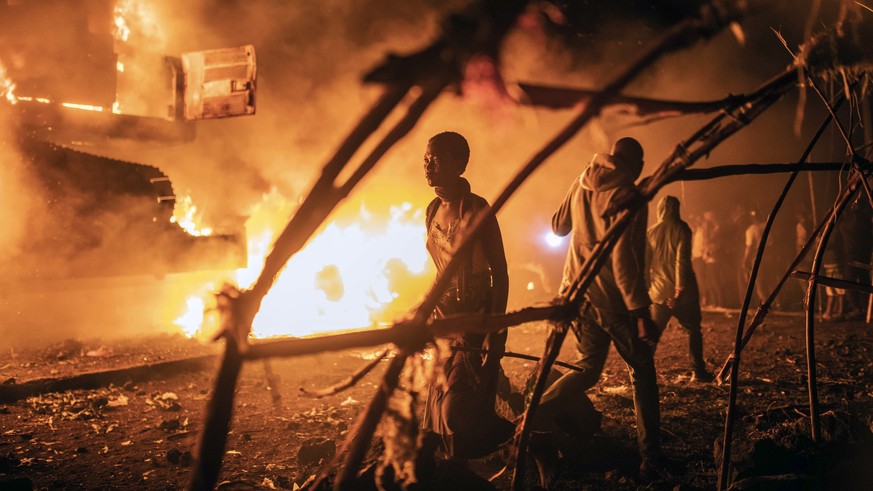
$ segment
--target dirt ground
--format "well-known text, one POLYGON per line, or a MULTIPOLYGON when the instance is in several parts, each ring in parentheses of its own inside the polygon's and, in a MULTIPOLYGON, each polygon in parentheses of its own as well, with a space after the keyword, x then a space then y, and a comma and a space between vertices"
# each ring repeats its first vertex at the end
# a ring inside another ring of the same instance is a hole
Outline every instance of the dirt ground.
MULTIPOLYGON (((167 379, 130 383, 97 389, 44 394, 0 406, 0 489, 184 489, 190 478, 192 453, 215 373, 211 370, 180 373, 167 379)), ((758 330, 743 356, 732 475, 737 479, 763 475, 780 475, 788 489, 867 489, 871 478, 873 411, 873 337, 866 323, 819 323, 816 332, 818 380, 822 412, 823 441, 813 445, 809 437, 804 326, 800 315, 776 315, 758 330)), ((319 462, 337 448, 375 389, 381 367, 347 392, 317 400, 300 395, 300 389, 318 389, 338 382, 362 366, 375 350, 360 350, 272 361, 269 367, 279 380, 277 392, 269 390, 263 362, 248 363, 241 374, 235 402, 235 414, 221 476, 222 489, 298 489, 317 471, 319 462)), ((611 352, 601 383, 589 394, 596 408, 603 413, 602 430, 587 444, 587 458, 565 459, 552 489, 714 489, 717 479, 717 464, 728 396, 728 387, 690 381, 686 334, 672 326, 661 339, 656 358, 659 374, 664 449, 668 459, 663 477, 644 484, 635 474, 638 466, 632 404, 626 369, 618 356, 611 352)), ((37 349, 6 348, 0 355, 0 384, 20 384, 31 380, 219 352, 220 347, 171 335, 118 341, 76 340, 37 349)), ((718 370, 734 344, 737 313, 707 312, 704 316, 705 354, 711 369, 718 370)), ((545 326, 527 325, 511 330, 508 349, 520 353, 540 355, 545 341, 545 326)), ((530 361, 506 359, 503 366, 514 385, 521 386, 534 366, 530 361)), ((506 454, 498 453, 469 465, 484 477, 500 468, 506 454)), ((560 359, 573 360, 574 343, 569 337, 560 359)), ((509 488, 508 474, 493 482, 499 490, 509 488)), ((533 479, 536 467, 528 466, 533 479)))

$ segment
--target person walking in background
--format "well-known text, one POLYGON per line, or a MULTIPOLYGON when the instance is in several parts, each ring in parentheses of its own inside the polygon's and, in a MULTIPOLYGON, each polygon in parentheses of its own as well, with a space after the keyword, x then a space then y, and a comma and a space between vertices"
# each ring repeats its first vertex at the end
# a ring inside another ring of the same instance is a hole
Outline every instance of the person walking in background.
POLYGON ((650 282, 649 295, 652 301, 652 317, 662 334, 673 317, 689 335, 689 354, 692 365, 692 381, 711 382, 713 377, 706 367, 703 354, 703 338, 701 330, 701 315, 699 290, 691 259, 692 235, 690 228, 680 217, 680 201, 672 196, 666 196, 658 203, 658 222, 647 231, 649 259, 649 272, 650 282))
MULTIPOLYGON (((754 210, 749 213, 748 224, 744 233, 744 249, 742 265, 742 278, 745 282, 743 292, 748 283, 755 260, 756 254, 762 240, 765 226, 765 220, 762 214, 754 210)), ((770 282, 768 276, 762 267, 757 274, 755 285, 755 291, 758 297, 759 303, 762 304, 768 296, 770 291, 770 282)), ((781 308, 777 301, 771 307, 777 309, 781 308)), ((740 298, 746 297, 744 293, 740 298)))
MULTIPOLYGON (((654 477, 661 463, 660 432, 660 410, 653 354, 659 333, 650 316, 650 301, 645 280, 645 233, 647 210, 642 208, 615 244, 609 258, 585 293, 591 307, 583 307, 571 324, 580 356, 576 363, 584 371, 567 373, 554 384, 549 391, 571 390, 584 391, 594 386, 600 378, 612 343, 627 365, 633 390, 638 444, 641 457, 640 474, 645 478, 654 477)), ((622 138, 615 143, 610 155, 596 154, 579 178, 574 179, 564 200, 552 218, 552 228, 555 235, 571 237, 559 294, 565 294, 579 274, 584 263, 598 242, 602 240, 615 217, 604 217, 604 212, 626 194, 635 192, 635 182, 643 168, 643 147, 634 138, 622 138)))
POLYGON ((702 262, 704 267, 703 282, 703 289, 705 293, 706 303, 709 307, 723 307, 722 282, 719 277, 722 273, 720 269, 718 240, 720 233, 720 228, 714 212, 710 211, 705 211, 701 222, 699 239, 701 243, 702 262))

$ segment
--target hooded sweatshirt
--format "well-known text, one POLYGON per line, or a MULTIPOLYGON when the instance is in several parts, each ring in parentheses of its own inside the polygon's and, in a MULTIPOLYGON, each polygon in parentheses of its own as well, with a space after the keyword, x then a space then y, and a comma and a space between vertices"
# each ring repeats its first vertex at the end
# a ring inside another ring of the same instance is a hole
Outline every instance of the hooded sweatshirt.
POLYGON ((649 295, 654 303, 664 304, 667 299, 673 297, 676 289, 682 290, 693 288, 697 286, 691 262, 691 254, 692 234, 688 225, 680 219, 679 208, 680 204, 678 199, 672 196, 666 196, 658 203, 658 223, 650 228, 647 233, 650 257, 650 284, 649 295))
MULTIPOLYGON (((593 161, 578 179, 573 181, 562 204, 552 217, 552 230, 558 236, 572 236, 565 264, 560 292, 564 294, 579 274, 586 259, 617 217, 603 218, 604 212, 623 195, 634 191, 634 174, 619 163, 596 156, 593 161)), ((646 307, 651 304, 647 291, 644 274, 645 258, 645 227, 647 219, 647 209, 642 207, 636 214, 630 225, 619 238, 608 259, 586 292, 586 297, 595 309, 617 312, 625 312, 646 307)))

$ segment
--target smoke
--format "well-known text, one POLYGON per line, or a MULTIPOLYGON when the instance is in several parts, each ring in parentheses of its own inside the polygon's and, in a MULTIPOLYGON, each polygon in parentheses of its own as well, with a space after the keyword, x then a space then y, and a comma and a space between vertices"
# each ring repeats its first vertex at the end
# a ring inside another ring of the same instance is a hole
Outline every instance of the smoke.
MULTIPOLYGON (((189 195, 203 214, 203 223, 219 230, 252 214, 267 196, 281 195, 294 204, 305 195, 327 159, 383 89, 361 84, 362 76, 392 53, 407 54, 428 45, 438 33, 441 18, 469 2, 432 0, 375 2, 258 2, 203 0, 122 2, 129 31, 126 41, 114 43, 124 69, 117 87, 122 110, 142 114, 161 113, 160 95, 166 89, 159 55, 253 44, 258 52, 257 114, 253 117, 195 122, 197 138, 187 143, 149 145, 116 143, 87 150, 114 158, 156 166, 171 178, 176 195, 189 195)), ((523 165, 577 113, 573 111, 554 111, 517 106, 504 100, 469 95, 464 98, 445 93, 428 111, 406 139, 397 144, 336 213, 338 217, 356 216, 362 203, 377 213, 406 200, 421 209, 434 196, 422 178, 421 157, 428 137, 450 129, 465 134, 473 149, 467 175, 475 192, 492 201, 523 165)), ((615 113, 606 113, 559 151, 523 186, 499 215, 510 266, 513 306, 547 299, 558 285, 565 251, 548 246, 541 240, 565 191, 593 153, 608 151, 611 142, 624 135, 640 139, 646 150, 645 174, 651 172, 675 147, 709 118, 696 116, 631 129, 615 113)), ((751 90, 788 65, 791 59, 769 28, 780 28, 796 46, 808 10, 791 2, 744 24, 747 42, 744 47, 727 32, 691 49, 667 57, 628 87, 627 94, 685 100, 714 99, 751 90)), ((624 16, 603 18, 574 44, 560 42, 538 19, 543 13, 533 10, 507 40, 499 61, 505 80, 598 89, 657 35, 661 28, 646 9, 629 9, 624 16)), ((799 137, 792 133, 795 104, 789 97, 698 165, 791 160, 797 157, 811 126, 799 137)), ((665 192, 681 197, 686 216, 712 209, 727 214, 734 202, 768 211, 782 177, 671 185, 665 192)), ((125 214, 109 214, 110 231, 125 214)), ((172 288, 160 288, 159 296, 170 298, 172 288)), ((52 65, 28 61, 42 72, 52 65)), ((143 315, 134 323, 160 323, 143 315)), ((3 243, 15 243, 14 233, 7 233, 3 243)), ((117 26, 107 25, 106 35, 116 34, 117 26)), ((25 199, 7 209, 29 205, 25 199)), ((98 12, 101 1, 88 3, 98 12)), ((139 238, 149 241, 147 228, 139 238)), ((552 10, 550 20, 561 20, 552 10)), ((16 181, 3 179, 3 187, 16 181)))

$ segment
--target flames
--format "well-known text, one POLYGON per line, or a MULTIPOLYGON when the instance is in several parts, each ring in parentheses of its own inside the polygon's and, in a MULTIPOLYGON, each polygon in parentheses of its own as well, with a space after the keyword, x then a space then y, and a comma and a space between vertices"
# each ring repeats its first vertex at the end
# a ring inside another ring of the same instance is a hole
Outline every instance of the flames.
POLYGON ((182 228, 189 234, 195 236, 208 236, 212 234, 212 229, 208 227, 201 227, 196 223, 203 218, 194 204, 190 195, 186 195, 181 198, 177 197, 174 209, 174 215, 170 218, 170 222, 178 224, 182 228))
POLYGON ((0 98, 5 98, 9 103, 14 104, 18 101, 14 94, 15 84, 7 75, 5 66, 0 62, 0 98))
MULTIPOLYGON (((327 224, 289 262, 277 278, 253 322, 252 335, 259 338, 288 335, 301 336, 321 332, 367 327, 390 321, 410 309, 427 289, 434 273, 424 245, 425 233, 423 211, 415 208, 409 203, 404 203, 379 214, 362 205, 355 217, 345 220, 336 219, 327 224)), ((273 203, 260 207, 246 225, 249 239, 249 267, 236 271, 233 279, 242 289, 251 286, 257 278, 277 233, 285 223, 289 204, 273 196, 273 203)), ((189 297, 184 314, 177 318, 175 323, 189 335, 212 331, 217 319, 199 316, 215 289, 217 282, 208 284, 212 289, 189 297)))

